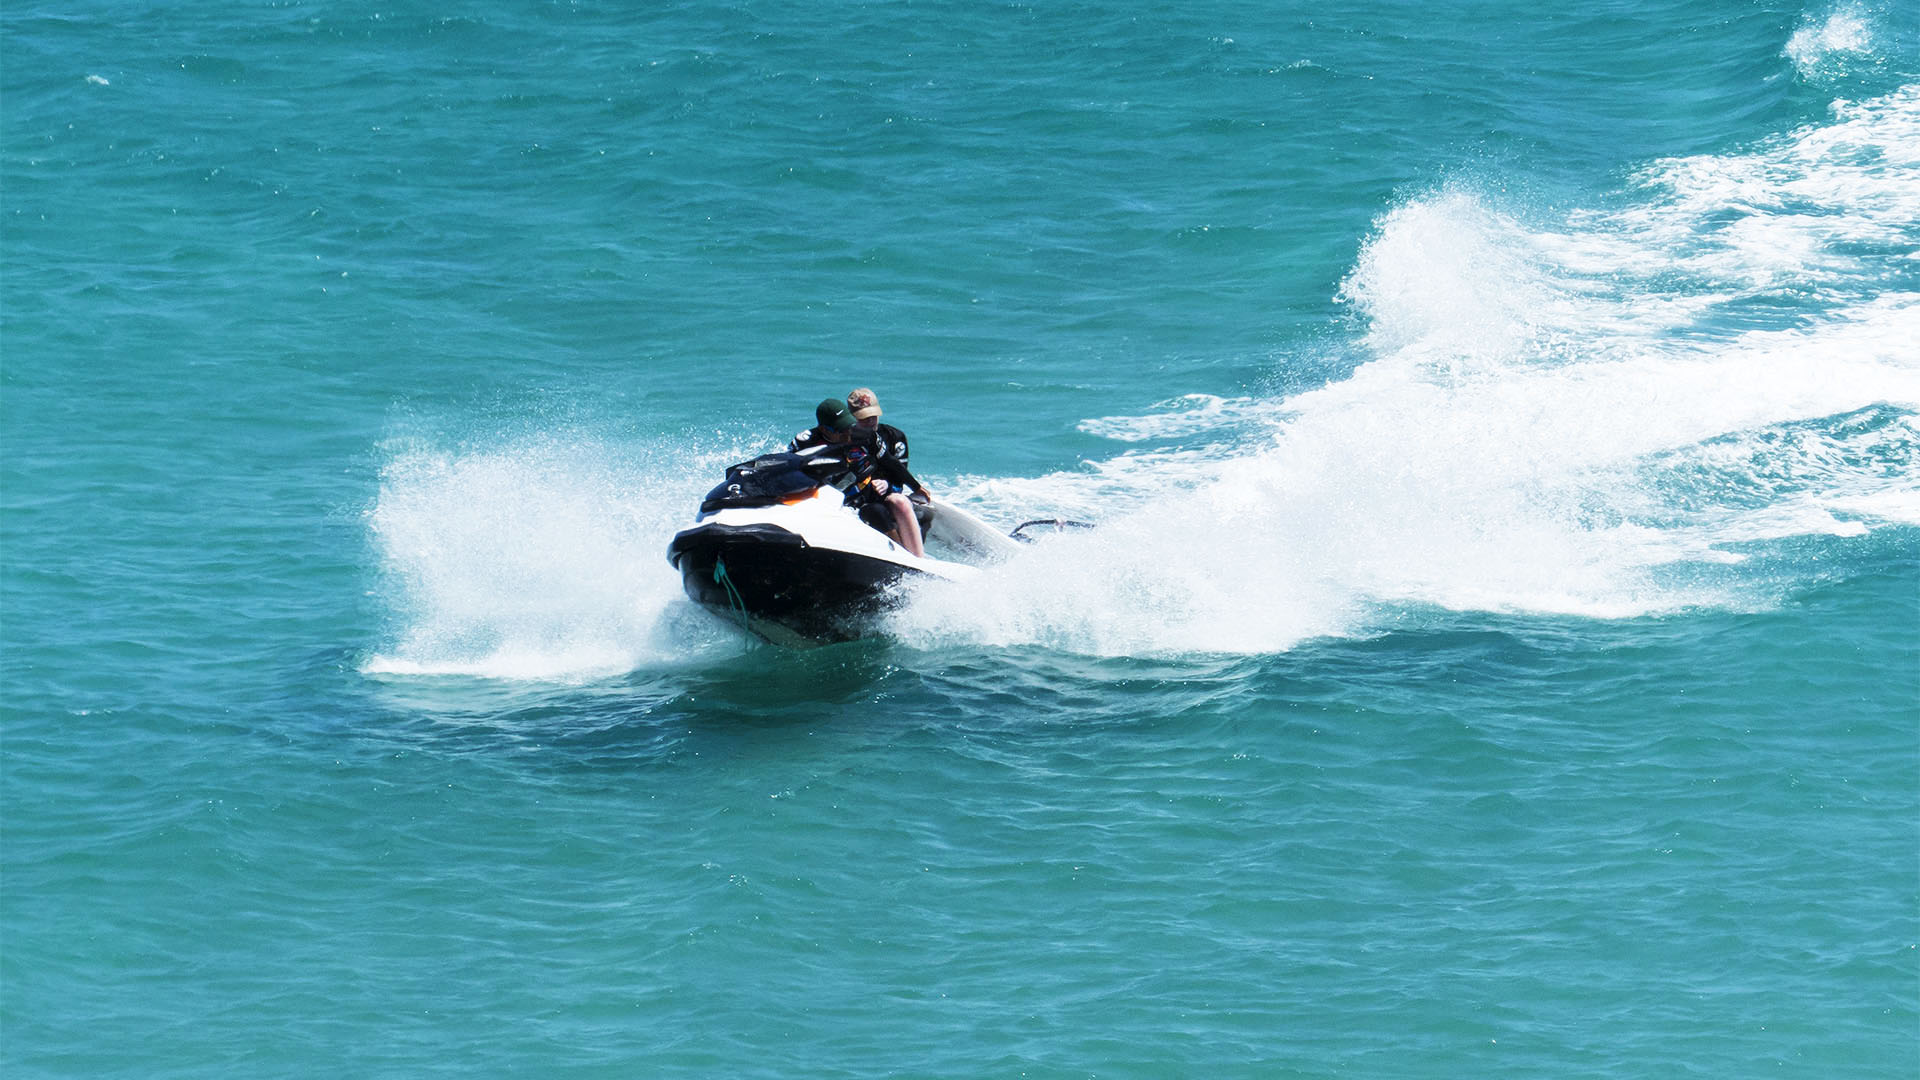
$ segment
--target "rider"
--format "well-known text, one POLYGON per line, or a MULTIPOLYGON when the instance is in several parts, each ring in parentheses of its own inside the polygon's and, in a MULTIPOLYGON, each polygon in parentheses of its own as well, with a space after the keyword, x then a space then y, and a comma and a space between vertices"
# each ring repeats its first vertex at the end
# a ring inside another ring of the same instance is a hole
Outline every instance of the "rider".
POLYGON ((864 519, 882 529, 915 556, 925 555, 921 531, 905 492, 924 489, 906 468, 903 461, 880 454, 876 432, 858 427, 843 400, 828 398, 816 406, 817 427, 799 433, 789 445, 789 453, 825 446, 838 447, 853 473, 854 483, 847 491, 849 505, 858 506, 864 519), (884 528, 885 514, 877 522, 868 510, 884 507, 895 523, 892 529, 884 528))
POLYGON ((798 433, 789 443, 787 452, 794 453, 820 446, 829 441, 829 436, 837 432, 847 432, 854 428, 856 422, 842 400, 829 398, 820 402, 816 409, 816 426, 798 433))

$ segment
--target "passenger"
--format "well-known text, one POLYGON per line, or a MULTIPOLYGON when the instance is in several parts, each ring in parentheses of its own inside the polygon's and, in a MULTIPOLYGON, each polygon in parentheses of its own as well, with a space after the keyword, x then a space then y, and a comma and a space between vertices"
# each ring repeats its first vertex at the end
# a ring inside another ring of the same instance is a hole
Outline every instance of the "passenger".
POLYGON ((846 396, 847 407, 859 427, 874 432, 881 441, 879 449, 882 456, 898 460, 903 464, 908 464, 908 446, 906 438, 900 430, 889 424, 879 423, 882 412, 873 389, 861 387, 853 390, 846 396))
MULTIPOLYGON (((847 405, 860 428, 874 432, 880 457, 897 461, 904 468, 909 466, 909 451, 907 438, 897 427, 879 422, 882 412, 873 389, 861 387, 850 392, 847 397, 847 405)), ((907 493, 918 502, 927 502, 929 494, 924 486, 916 484, 916 489, 907 493)))
POLYGON ((863 519, 886 533, 914 556, 925 555, 921 531, 905 491, 925 490, 901 462, 880 456, 875 432, 859 428, 843 401, 826 398, 816 408, 817 427, 799 433, 789 444, 789 453, 825 446, 842 447, 854 481, 847 491, 848 503, 861 510, 863 519), (867 511, 884 509, 877 520, 867 511), (890 514, 894 528, 885 528, 885 519, 890 514))

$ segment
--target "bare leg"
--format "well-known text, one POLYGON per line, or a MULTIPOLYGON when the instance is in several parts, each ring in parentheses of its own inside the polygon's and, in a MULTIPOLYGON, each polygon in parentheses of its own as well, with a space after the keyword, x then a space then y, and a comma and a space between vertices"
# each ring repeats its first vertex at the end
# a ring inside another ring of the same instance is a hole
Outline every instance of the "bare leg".
POLYGON ((904 547, 914 556, 924 556, 922 535, 911 505, 906 497, 896 492, 886 496, 885 500, 891 511, 896 522, 898 538, 904 547))

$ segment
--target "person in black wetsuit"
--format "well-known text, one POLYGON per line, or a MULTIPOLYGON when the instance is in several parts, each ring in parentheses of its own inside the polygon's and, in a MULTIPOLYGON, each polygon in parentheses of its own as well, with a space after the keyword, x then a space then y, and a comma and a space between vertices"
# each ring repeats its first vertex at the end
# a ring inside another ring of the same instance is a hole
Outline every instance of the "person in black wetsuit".
POLYGON ((822 401, 816 408, 816 425, 795 435, 788 445, 788 452, 795 453, 827 444, 831 441, 830 436, 851 431, 855 425, 855 420, 842 401, 830 398, 822 401))
MULTIPOLYGON (((874 392, 871 388, 860 387, 849 392, 846 401, 858 428, 874 433, 878 453, 882 459, 897 461, 904 469, 909 463, 909 450, 907 437, 895 426, 879 422, 882 412, 874 392)), ((925 487, 916 481, 913 490, 907 493, 917 502, 927 502, 929 495, 925 487)))
POLYGON ((924 490, 901 461, 881 454, 875 432, 860 429, 843 401, 829 398, 816 407, 817 426, 794 436, 787 449, 796 453, 819 447, 833 447, 848 463, 853 480, 847 490, 848 502, 860 510, 864 520, 886 532, 916 557, 925 555, 921 531, 905 492, 924 490), (893 528, 884 527, 887 514, 892 518, 893 528))

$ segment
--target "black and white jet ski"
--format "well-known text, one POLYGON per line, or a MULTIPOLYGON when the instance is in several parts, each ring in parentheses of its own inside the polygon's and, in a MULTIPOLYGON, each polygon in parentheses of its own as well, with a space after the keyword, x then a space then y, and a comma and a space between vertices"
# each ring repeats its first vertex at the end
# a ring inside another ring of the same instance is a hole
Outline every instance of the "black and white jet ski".
POLYGON ((980 567, 1019 551, 1019 543, 974 516, 937 500, 915 505, 928 555, 916 556, 864 521, 832 481, 848 472, 849 465, 828 446, 797 453, 772 453, 729 467, 725 479, 704 498, 694 525, 675 535, 666 553, 691 599, 772 642, 785 645, 858 638, 893 599, 892 585, 915 578, 962 581, 980 573, 980 567))

